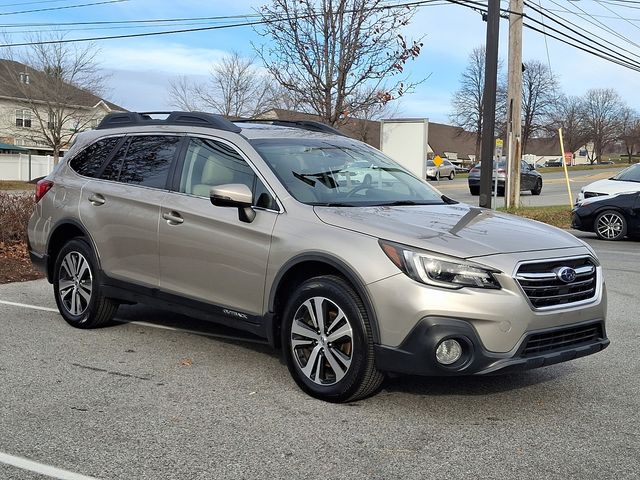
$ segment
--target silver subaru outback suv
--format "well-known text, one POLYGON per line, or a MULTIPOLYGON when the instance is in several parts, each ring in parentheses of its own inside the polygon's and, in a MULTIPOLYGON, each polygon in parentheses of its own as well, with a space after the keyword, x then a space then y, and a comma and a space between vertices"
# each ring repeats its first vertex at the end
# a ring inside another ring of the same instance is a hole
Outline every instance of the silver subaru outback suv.
POLYGON ((110 113, 94 131, 83 133, 51 174, 37 184, 36 205, 27 230, 32 261, 45 270, 62 317, 75 328, 93 328, 112 320, 120 303, 149 302, 259 335, 281 349, 293 378, 306 393, 328 401, 348 401, 374 394, 387 374, 478 375, 542 367, 595 353, 609 345, 605 330, 606 295, 602 269, 592 248, 568 233, 546 225, 452 201, 377 150, 317 122, 231 122, 213 114, 173 112, 162 120, 142 113, 110 113))

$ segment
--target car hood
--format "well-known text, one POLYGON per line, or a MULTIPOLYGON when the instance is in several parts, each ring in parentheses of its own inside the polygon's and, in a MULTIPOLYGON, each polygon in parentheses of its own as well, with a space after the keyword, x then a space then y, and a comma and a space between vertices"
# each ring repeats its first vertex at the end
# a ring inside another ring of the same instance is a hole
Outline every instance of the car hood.
POLYGON ((598 180, 582 188, 582 192, 591 192, 609 194, 640 191, 640 183, 636 182, 622 181, 606 179, 598 180))
POLYGON ((401 206, 355 207, 313 207, 320 220, 330 225, 362 233, 391 241, 462 258, 466 258, 503 253, 546 250, 562 248, 581 247, 582 243, 572 235, 555 227, 514 216, 464 204, 449 205, 401 206))

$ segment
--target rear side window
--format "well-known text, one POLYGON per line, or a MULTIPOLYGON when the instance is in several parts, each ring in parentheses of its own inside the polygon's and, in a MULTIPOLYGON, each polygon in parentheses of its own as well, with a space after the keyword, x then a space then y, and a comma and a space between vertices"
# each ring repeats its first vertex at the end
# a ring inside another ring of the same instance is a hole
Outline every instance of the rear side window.
POLYGON ((165 188, 170 167, 178 148, 180 137, 172 136, 145 136, 141 137, 133 137, 118 150, 109 164, 105 169, 101 178, 116 181, 150 187, 159 188, 165 188))
POLYGON ((70 160, 69 165, 74 171, 81 175, 88 177, 95 177, 98 173, 104 162, 108 158, 120 139, 116 137, 102 139, 92 144, 70 160))

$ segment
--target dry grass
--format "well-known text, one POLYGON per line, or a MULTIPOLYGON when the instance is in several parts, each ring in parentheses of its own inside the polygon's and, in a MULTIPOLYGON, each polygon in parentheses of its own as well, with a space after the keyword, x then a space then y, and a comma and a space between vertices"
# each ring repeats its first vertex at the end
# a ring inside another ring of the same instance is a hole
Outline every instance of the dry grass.
POLYGON ((501 208, 499 210, 512 214, 535 220, 561 228, 567 229, 571 227, 571 211, 569 207, 565 206, 545 206, 543 207, 524 207, 507 209, 501 208))
POLYGON ((34 185, 24 181, 4 180, 0 180, 0 190, 34 190, 34 185))

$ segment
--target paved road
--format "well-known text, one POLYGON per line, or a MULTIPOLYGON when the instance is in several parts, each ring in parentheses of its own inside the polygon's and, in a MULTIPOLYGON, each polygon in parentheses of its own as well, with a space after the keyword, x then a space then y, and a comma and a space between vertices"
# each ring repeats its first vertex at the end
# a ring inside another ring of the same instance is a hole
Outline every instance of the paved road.
MULTIPOLYGON (((569 205, 565 176, 563 172, 553 172, 551 173, 543 173, 543 189, 540 196, 535 196, 528 192, 521 192, 521 205, 526 206, 569 205)), ((456 200, 478 206, 479 197, 470 195, 468 187, 467 178, 456 178, 452 181, 445 179, 438 182, 430 180, 430 184, 436 187, 444 194, 456 200)), ((600 170, 580 171, 569 171, 573 202, 582 187, 594 181, 610 177, 618 173, 621 169, 604 169, 600 170)), ((498 197, 496 205, 500 207, 504 207, 504 197, 498 197)))
POLYGON ((0 478, 15 480, 44 478, 12 465, 8 454, 43 464, 102 479, 372 478, 379 479, 400 478, 637 479, 640 471, 640 374, 639 327, 640 242, 603 243, 580 233, 596 248, 605 267, 610 299, 608 332, 613 344, 602 353, 568 363, 515 375, 456 379, 401 378, 389 381, 378 396, 348 405, 327 404, 307 397, 298 390, 276 354, 260 343, 217 337, 234 333, 161 311, 138 307, 122 308, 119 318, 153 325, 127 323, 91 331, 70 329, 55 312, 50 286, 43 281, 0 286, 0 407, 0 478), (160 328, 179 324, 195 333, 160 328), (41 306, 42 310, 7 304, 9 302, 41 306))

